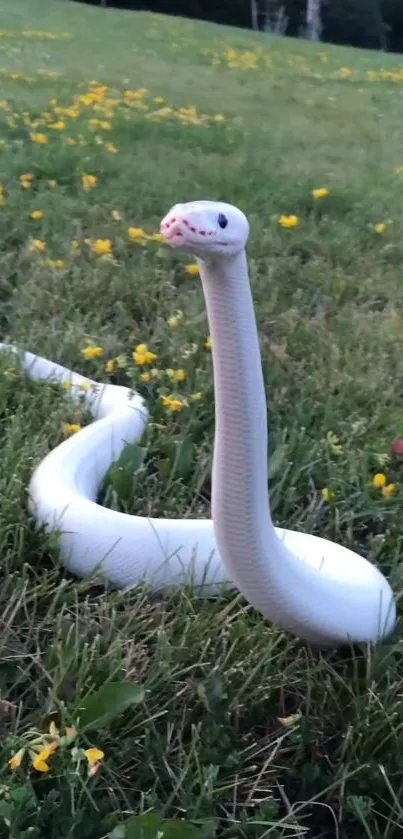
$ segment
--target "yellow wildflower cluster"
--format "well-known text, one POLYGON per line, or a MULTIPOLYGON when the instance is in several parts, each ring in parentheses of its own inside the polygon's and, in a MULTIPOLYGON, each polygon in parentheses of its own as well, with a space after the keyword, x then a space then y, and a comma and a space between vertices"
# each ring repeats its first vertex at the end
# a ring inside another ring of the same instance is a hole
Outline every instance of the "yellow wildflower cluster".
MULTIPOLYGON (((222 114, 208 115, 200 113, 194 105, 175 107, 168 105, 159 97, 150 98, 148 90, 144 88, 133 90, 125 90, 123 94, 105 85, 95 82, 91 83, 87 92, 74 98, 72 107, 81 113, 90 108, 98 112, 99 116, 89 118, 88 125, 92 131, 111 131, 113 127, 112 119, 118 109, 143 112, 145 118, 158 122, 169 119, 174 119, 185 125, 203 125, 221 122, 225 119, 222 114)), ((109 143, 111 152, 116 151, 116 147, 109 143)), ((102 139, 98 138, 98 143, 103 144, 102 139)))
POLYGON ((388 498, 392 497, 396 491, 397 488, 396 483, 392 482, 388 483, 387 476, 383 473, 377 473, 373 476, 372 483, 373 487, 381 491, 383 497, 388 498))
POLYGON ((31 764, 36 771, 45 774, 51 771, 51 760, 58 750, 69 750, 70 756, 75 763, 79 762, 82 756, 87 761, 89 777, 94 774, 101 768, 101 762, 105 756, 101 749, 94 747, 79 750, 74 744, 79 734, 74 726, 66 726, 63 735, 55 723, 51 721, 48 734, 30 734, 25 738, 24 743, 9 759, 9 767, 12 772, 19 770, 22 766, 26 756, 30 759, 31 764))
POLYGON ((130 226, 127 231, 128 237, 130 242, 137 245, 144 245, 148 241, 152 241, 164 244, 167 242, 166 238, 160 233, 155 233, 147 234, 146 232, 142 227, 130 226))
POLYGON ((135 349, 132 354, 133 360, 137 365, 142 366, 149 365, 156 361, 158 357, 157 354, 149 350, 148 346, 146 343, 137 345, 135 349))
POLYGON ((0 69, 0 77, 9 81, 13 81, 22 82, 30 84, 40 81, 44 78, 48 78, 54 80, 61 78, 61 74, 57 71, 40 69, 34 73, 28 75, 20 71, 9 71, 4 69, 0 69))
MULTIPOLYGON (((62 142, 69 146, 83 146, 94 145, 101 146, 108 154, 117 154, 119 149, 110 137, 106 138, 105 133, 110 135, 113 129, 113 118, 118 112, 125 119, 131 119, 134 114, 155 122, 174 120, 185 126, 190 125, 206 126, 224 122, 225 118, 223 114, 202 114, 194 104, 175 107, 168 104, 160 97, 152 97, 146 88, 120 91, 96 81, 91 81, 85 91, 74 95, 70 102, 63 104, 54 96, 41 115, 33 117, 26 111, 9 113, 6 121, 10 128, 26 128, 31 142, 44 146, 54 141, 54 134, 62 134, 62 142), (79 131, 74 130, 79 124, 79 131)), ((0 75, 19 81, 31 82, 44 77, 55 78, 55 72, 48 70, 38 70, 37 74, 28 76, 19 71, 8 72, 0 70, 0 75)), ((90 175, 84 174, 82 178, 83 188, 88 191, 98 184, 90 175)), ((0 106, 6 110, 11 111, 10 103, 6 100, 2 100, 0 106)), ((20 137, 13 142, 21 144, 24 142, 20 137)))
POLYGON ((63 426, 63 431, 65 435, 66 436, 70 436, 80 431, 82 426, 80 424, 76 423, 64 423, 63 426))
POLYGON ((42 252, 42 253, 46 251, 47 250, 47 246, 46 242, 40 239, 33 239, 30 246, 30 250, 35 251, 42 252))
POLYGON ((109 257, 113 255, 113 249, 112 240, 108 239, 86 239, 85 242, 90 248, 93 254, 103 257, 109 257))
POLYGON ((249 50, 238 50, 232 47, 228 47, 224 52, 212 49, 202 49, 202 55, 211 56, 213 66, 222 66, 231 69, 253 70, 258 68, 262 55, 261 53, 256 52, 249 50))
POLYGON ((89 345, 81 350, 83 356, 88 359, 94 359, 102 357, 104 351, 103 347, 99 346, 89 345))
POLYGON ((139 378, 140 381, 145 384, 148 384, 154 380, 160 378, 160 371, 156 368, 151 368, 150 370, 144 371, 140 373, 139 378))
POLYGON ((98 183, 98 178, 96 175, 92 174, 83 174, 82 177, 82 185, 85 191, 89 191, 95 187, 98 183))
POLYGON ((176 382, 182 382, 186 380, 187 376, 187 372, 182 368, 177 369, 169 368, 166 371, 168 378, 176 382))
POLYGON ((66 268, 67 264, 65 260, 61 259, 55 259, 49 258, 45 260, 45 265, 50 268, 54 270, 62 270, 66 268))
POLYGON ((161 399, 163 406, 173 413, 177 413, 182 411, 185 408, 186 404, 184 400, 171 395, 167 396, 162 395, 161 399))
POLYGON ((312 190, 312 195, 315 200, 319 200, 329 196, 330 192, 328 188, 324 187, 319 187, 321 188, 316 188, 312 190))
POLYGON ((31 173, 24 173, 20 175, 19 180, 22 187, 22 188, 27 189, 31 188, 34 179, 34 175, 31 173))
POLYGON ((326 439, 329 450, 332 455, 339 457, 344 453, 344 449, 342 445, 338 436, 331 431, 329 431, 326 436, 326 439))
POLYGON ((381 235, 386 232, 388 225, 389 222, 381 222, 374 225, 374 229, 376 233, 381 235))
POLYGON ((185 265, 185 270, 189 275, 194 276, 198 276, 200 273, 200 269, 198 264, 196 263, 193 263, 185 265))
POLYGON ((353 71, 350 67, 344 66, 339 69, 339 76, 346 79, 351 77, 353 75, 353 71))
POLYGON ((33 142, 44 145, 48 143, 49 139, 47 135, 41 132, 32 132, 30 135, 33 142))
MULTIPOLYGON (((276 217, 277 221, 280 226, 286 229, 292 229, 300 226, 301 220, 299 216, 295 214, 284 214, 276 217)), ((319 201, 322 200, 330 195, 330 189, 327 187, 317 187, 312 190, 312 196, 315 201, 319 201)))
POLYGON ((373 82, 380 81, 399 83, 403 83, 403 68, 398 68, 394 70, 381 69, 376 71, 372 70, 368 71, 367 77, 369 81, 373 82))
POLYGON ((300 218, 296 215, 282 215, 278 218, 278 222, 283 228, 290 229, 297 227, 300 223, 300 218))

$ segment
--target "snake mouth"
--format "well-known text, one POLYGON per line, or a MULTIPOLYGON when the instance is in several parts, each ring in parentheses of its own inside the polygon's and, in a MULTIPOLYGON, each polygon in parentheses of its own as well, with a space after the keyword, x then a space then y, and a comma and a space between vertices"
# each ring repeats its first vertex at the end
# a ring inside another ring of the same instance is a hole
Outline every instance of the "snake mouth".
POLYGON ((217 239, 217 231, 213 228, 207 225, 202 228, 198 227, 190 220, 172 215, 165 218, 161 223, 160 228, 161 232, 172 247, 211 249, 214 250, 215 247, 224 248, 228 243, 217 239))
POLYGON ((177 233, 168 234, 162 230, 164 236, 171 247, 175 247, 193 250, 194 249, 200 251, 214 251, 215 249, 228 247, 228 242, 222 242, 216 239, 211 239, 207 241, 200 238, 187 236, 177 233))

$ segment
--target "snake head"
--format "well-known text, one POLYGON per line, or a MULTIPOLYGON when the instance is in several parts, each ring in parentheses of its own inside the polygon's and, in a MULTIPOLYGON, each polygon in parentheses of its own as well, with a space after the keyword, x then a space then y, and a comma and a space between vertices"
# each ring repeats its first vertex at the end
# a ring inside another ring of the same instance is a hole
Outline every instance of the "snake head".
POLYGON ((237 208, 232 205, 221 202, 209 201, 196 201, 175 205, 162 220, 160 230, 171 246, 192 252, 195 256, 204 259, 214 255, 232 256, 245 249, 249 234, 249 224, 245 215, 237 208))

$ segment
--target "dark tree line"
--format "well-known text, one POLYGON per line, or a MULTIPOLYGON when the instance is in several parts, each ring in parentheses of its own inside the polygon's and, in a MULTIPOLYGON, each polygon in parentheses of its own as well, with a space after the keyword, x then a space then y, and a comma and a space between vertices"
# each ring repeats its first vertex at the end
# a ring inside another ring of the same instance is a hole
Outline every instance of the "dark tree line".
MULTIPOLYGON (((321 5, 322 41, 375 49, 385 49, 397 52, 403 52, 403 0, 322 0, 321 5)), ((206 20, 246 28, 251 28, 253 16, 252 12, 253 0, 80 0, 97 5, 130 9, 145 9, 156 12, 206 20)), ((298 36, 304 32, 306 24, 307 0, 255 0, 260 27, 262 26, 269 10, 274 13, 281 8, 286 22, 285 35, 298 36)))

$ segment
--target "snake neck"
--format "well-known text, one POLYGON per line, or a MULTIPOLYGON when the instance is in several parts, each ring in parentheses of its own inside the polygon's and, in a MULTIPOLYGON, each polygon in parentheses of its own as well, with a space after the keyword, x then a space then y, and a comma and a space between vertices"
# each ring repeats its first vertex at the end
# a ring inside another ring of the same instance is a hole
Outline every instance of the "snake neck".
POLYGON ((218 546, 237 543, 239 551, 242 543, 250 551, 260 553, 274 529, 269 510, 267 458, 268 435, 267 428, 267 409, 257 328, 247 265, 246 253, 243 251, 235 256, 199 262, 201 276, 212 340, 212 353, 215 395, 215 432, 212 493, 212 512, 218 546))

